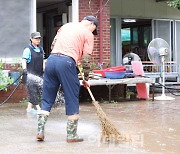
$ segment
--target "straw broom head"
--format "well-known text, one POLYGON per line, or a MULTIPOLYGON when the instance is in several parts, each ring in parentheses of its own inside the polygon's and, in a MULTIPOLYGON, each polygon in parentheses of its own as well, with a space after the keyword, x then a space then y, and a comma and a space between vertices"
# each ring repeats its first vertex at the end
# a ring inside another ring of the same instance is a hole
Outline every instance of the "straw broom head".
POLYGON ((92 101, 92 102, 96 109, 98 117, 99 117, 100 122, 102 130, 101 141, 105 141, 109 142, 114 141, 115 143, 123 141, 128 142, 126 141, 131 141, 131 139, 129 139, 122 135, 111 121, 106 115, 102 109, 97 101, 92 101))
MULTIPOLYGON (((92 102, 96 109, 97 113, 98 116, 100 121, 102 130, 101 141, 108 141, 106 142, 114 141, 116 143, 122 141, 131 141, 131 140, 126 138, 126 137, 122 135, 111 121, 106 115, 99 104, 95 99, 89 87, 86 87, 92 99, 92 102)), ((84 77, 81 71, 81 69, 79 69, 80 73, 81 76, 84 81, 84 77)))

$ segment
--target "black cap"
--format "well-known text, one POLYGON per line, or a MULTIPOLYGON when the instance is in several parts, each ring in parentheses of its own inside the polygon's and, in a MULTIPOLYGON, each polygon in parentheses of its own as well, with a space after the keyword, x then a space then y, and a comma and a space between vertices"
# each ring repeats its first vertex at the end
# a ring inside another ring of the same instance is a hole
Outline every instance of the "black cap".
POLYGON ((96 17, 92 16, 86 16, 86 18, 85 16, 83 20, 86 20, 91 21, 96 25, 96 29, 92 32, 94 35, 97 35, 97 32, 98 20, 96 17))

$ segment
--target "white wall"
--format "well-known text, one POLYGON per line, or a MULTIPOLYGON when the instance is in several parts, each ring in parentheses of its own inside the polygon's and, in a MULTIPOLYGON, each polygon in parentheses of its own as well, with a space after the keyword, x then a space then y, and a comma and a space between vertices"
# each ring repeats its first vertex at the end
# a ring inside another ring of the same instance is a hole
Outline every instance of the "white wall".
POLYGON ((30 9, 31 5, 29 0, 11 0, 3 1, 1 0, 0 3, 0 47, 1 45, 0 52, 0 59, 4 59, 6 60, 9 58, 17 58, 22 57, 22 54, 25 47, 29 44, 30 24, 30 9))
POLYGON ((110 12, 111 16, 131 17, 140 18, 148 18, 152 19, 156 18, 163 19, 180 19, 180 10, 169 7, 165 2, 155 2, 155 0, 110 0, 110 12))
POLYGON ((72 22, 78 22, 79 20, 79 0, 72 0, 72 22))

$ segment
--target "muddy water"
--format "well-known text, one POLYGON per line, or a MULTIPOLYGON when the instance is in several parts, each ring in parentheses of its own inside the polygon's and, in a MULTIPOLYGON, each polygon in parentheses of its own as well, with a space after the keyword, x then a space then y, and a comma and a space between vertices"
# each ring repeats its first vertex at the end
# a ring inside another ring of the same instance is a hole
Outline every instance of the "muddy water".
POLYGON ((151 101, 129 102, 113 105, 107 105, 109 106, 103 105, 105 111, 115 122, 119 129, 125 134, 131 137, 133 146, 144 150, 150 153, 180 153, 180 119, 179 121, 180 113, 180 98, 177 97, 175 101, 157 101, 153 102, 151 101))
POLYGON ((53 153, 65 153, 69 154, 73 153, 92 154, 101 154, 99 153, 108 154, 180 154, 180 119, 179 121, 180 113, 180 98, 176 96, 176 99, 172 101, 153 101, 118 102, 118 104, 100 104, 104 111, 121 133, 132 138, 132 142, 122 143, 116 145, 112 143, 108 144, 100 142, 101 129, 97 115, 94 107, 90 102, 80 103, 80 117, 78 129, 78 134, 84 138, 84 142, 80 143, 70 144, 66 143, 66 126, 67 118, 65 115, 65 110, 64 106, 52 110, 45 128, 45 142, 39 143, 35 139, 37 128, 37 116, 28 114, 25 112, 26 104, 4 104, 0 109, 0 153, 36 153, 40 154, 53 153))

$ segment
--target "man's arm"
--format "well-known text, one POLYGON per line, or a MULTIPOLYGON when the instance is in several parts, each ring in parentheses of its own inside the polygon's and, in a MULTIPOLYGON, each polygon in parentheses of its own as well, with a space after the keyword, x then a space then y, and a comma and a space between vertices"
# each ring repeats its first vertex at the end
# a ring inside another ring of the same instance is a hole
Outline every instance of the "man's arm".
POLYGON ((22 61, 22 70, 23 68, 22 77, 22 83, 25 84, 26 84, 27 80, 27 60, 23 58, 22 61))
POLYGON ((89 78, 90 66, 90 61, 91 57, 88 53, 88 55, 84 55, 82 58, 81 63, 83 68, 84 76, 84 77, 87 82, 89 78))

